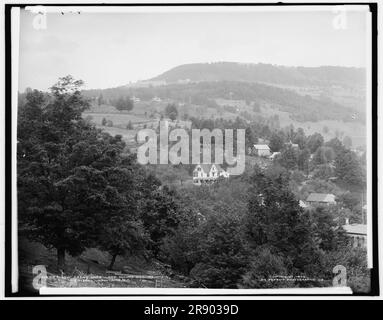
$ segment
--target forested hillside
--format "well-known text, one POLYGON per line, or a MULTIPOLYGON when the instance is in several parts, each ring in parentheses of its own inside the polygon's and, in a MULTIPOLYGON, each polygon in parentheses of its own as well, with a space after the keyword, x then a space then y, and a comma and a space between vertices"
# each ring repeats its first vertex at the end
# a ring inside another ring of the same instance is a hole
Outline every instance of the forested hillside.
MULTIPOLYGON (((307 121, 316 121, 329 119, 334 120, 354 121, 351 115, 356 112, 327 98, 313 98, 309 95, 303 96, 298 94, 291 90, 280 88, 258 83, 247 83, 232 81, 221 81, 219 82, 203 82, 184 84, 172 84, 161 86, 139 88, 125 87, 120 87, 101 90, 90 90, 84 91, 84 95, 90 97, 97 97, 101 94, 104 99, 115 99, 122 96, 135 96, 145 101, 149 101, 155 97, 172 100, 176 102, 207 106, 215 106, 215 100, 220 98, 246 101, 249 106, 254 103, 271 105, 281 111, 289 113, 292 118, 302 122, 307 121)), ((358 114, 355 121, 364 121, 364 114, 358 114)))

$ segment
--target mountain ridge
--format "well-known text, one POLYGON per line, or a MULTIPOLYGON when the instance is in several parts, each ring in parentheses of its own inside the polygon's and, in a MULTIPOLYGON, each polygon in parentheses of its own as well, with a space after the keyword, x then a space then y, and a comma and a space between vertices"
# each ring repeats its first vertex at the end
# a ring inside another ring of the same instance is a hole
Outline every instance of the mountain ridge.
POLYGON ((159 75, 148 80, 149 81, 164 81, 167 83, 172 83, 186 81, 198 82, 205 81, 228 81, 261 82, 281 85, 300 86, 332 86, 337 85, 349 87, 360 86, 365 86, 365 69, 356 67, 325 66, 315 67, 303 67, 299 66, 295 67, 258 63, 215 62, 213 63, 190 63, 177 66, 159 75))

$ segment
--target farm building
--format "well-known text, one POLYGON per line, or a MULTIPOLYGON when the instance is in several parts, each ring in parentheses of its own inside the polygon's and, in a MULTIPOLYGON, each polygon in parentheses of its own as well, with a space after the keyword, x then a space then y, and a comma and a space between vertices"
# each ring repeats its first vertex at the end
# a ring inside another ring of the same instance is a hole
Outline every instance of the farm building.
POLYGON ((270 156, 271 152, 269 146, 265 144, 257 144, 253 146, 254 148, 254 154, 257 156, 261 156, 266 157, 270 156))
POLYGON ((320 204, 325 205, 329 205, 336 204, 335 197, 336 196, 332 194, 316 193, 311 193, 306 200, 306 203, 313 205, 317 205, 320 204))

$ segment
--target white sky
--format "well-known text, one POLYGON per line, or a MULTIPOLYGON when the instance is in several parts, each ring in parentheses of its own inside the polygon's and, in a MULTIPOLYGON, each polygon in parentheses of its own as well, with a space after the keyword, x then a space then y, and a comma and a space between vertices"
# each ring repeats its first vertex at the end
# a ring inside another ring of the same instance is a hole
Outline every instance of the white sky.
POLYGON ((327 65, 364 67, 366 56, 366 14, 362 12, 347 13, 347 27, 343 29, 334 29, 333 22, 336 13, 331 11, 323 12, 230 12, 178 13, 67 13, 63 14, 47 13, 47 30, 35 30, 32 22, 35 14, 22 10, 20 32, 20 60, 19 91, 29 87, 45 90, 57 81, 59 77, 71 74, 76 78, 84 80, 88 88, 107 88, 126 84, 131 81, 144 80, 155 76, 175 66, 187 63, 225 61, 253 63, 268 63, 292 66, 314 66, 327 65))

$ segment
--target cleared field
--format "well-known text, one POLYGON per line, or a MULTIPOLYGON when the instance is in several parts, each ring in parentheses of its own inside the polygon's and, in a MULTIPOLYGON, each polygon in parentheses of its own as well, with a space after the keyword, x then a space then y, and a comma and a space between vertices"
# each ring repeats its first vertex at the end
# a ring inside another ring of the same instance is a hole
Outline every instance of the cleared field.
POLYGON ((87 112, 83 114, 84 119, 85 118, 89 116, 91 117, 91 121, 97 125, 101 125, 102 123, 103 118, 104 118, 108 121, 109 120, 113 122, 113 126, 123 127, 127 126, 129 122, 132 122, 133 124, 137 123, 141 123, 151 121, 145 117, 132 114, 124 113, 89 113, 87 112))
POLYGON ((137 130, 130 130, 113 127, 109 127, 97 125, 98 128, 102 129, 106 132, 107 132, 113 136, 117 135, 121 135, 125 141, 130 142, 134 141, 137 130))
POLYGON ((361 146, 366 147, 366 128, 363 124, 356 122, 346 122, 335 120, 326 120, 314 122, 307 121, 305 122, 299 122, 290 118, 290 114, 286 112, 283 112, 273 108, 262 108, 262 114, 271 116, 277 114, 279 117, 280 125, 281 127, 288 126, 292 124, 295 128, 301 128, 305 130, 306 135, 312 134, 316 132, 320 133, 326 141, 336 137, 336 133, 340 134, 338 137, 341 141, 345 136, 349 136, 352 140, 353 145, 352 146, 353 148, 361 146), (324 132, 324 127, 328 127, 328 132, 324 132))
MULTIPOLYGON (((112 134, 120 134, 130 140, 133 133, 125 129, 130 121, 133 125, 146 124, 150 126, 153 121, 159 120, 149 118, 149 114, 155 113, 158 118, 159 112, 163 112, 166 106, 165 102, 159 103, 137 103, 131 112, 124 111, 120 112, 113 107, 104 105, 93 107, 82 115, 85 117, 91 117, 91 121, 112 134), (112 127, 107 127, 101 126, 104 117, 108 121, 112 121, 112 127)), ((341 141, 345 136, 349 136, 352 140, 353 148, 366 146, 366 127, 362 124, 358 122, 346 122, 335 120, 326 120, 314 122, 307 121, 301 122, 291 119, 289 113, 280 111, 274 107, 268 107, 262 106, 260 115, 268 117, 269 116, 278 115, 281 127, 292 125, 296 128, 302 127, 307 135, 317 132, 322 134, 326 141, 338 136, 341 141)), ((180 116, 187 115, 199 118, 200 117, 208 119, 220 117, 233 120, 240 114, 239 112, 233 113, 227 111, 220 108, 219 110, 203 106, 187 104, 178 106, 180 116)), ((256 115, 251 109, 251 107, 246 105, 244 101, 234 101, 238 104, 240 111, 245 111, 252 115, 256 115)), ((219 103, 226 103, 226 100, 220 99, 219 103)))

